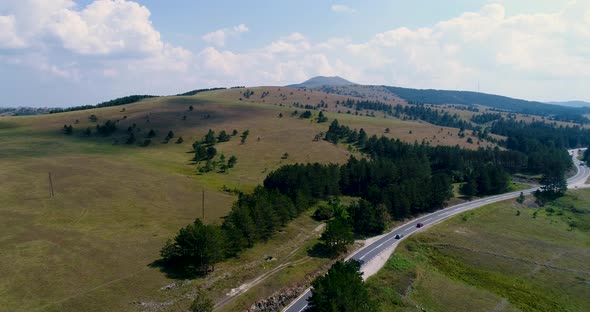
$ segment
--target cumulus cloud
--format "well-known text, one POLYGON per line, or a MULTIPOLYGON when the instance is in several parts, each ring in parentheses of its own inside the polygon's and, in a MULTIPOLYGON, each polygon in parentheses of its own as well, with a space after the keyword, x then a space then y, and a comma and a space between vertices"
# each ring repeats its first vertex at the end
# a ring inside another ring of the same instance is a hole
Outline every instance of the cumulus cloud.
POLYGON ((356 10, 348 6, 341 4, 333 4, 332 6, 331 4, 331 9, 333 12, 340 13, 345 13, 349 14, 357 12, 356 11, 356 10))
POLYGON ((358 70, 347 64, 337 56, 327 53, 333 51, 338 47, 344 49, 348 39, 332 38, 326 42, 315 44, 302 34, 297 31, 288 35, 281 37, 258 49, 243 53, 229 51, 212 47, 205 48, 196 58, 200 68, 207 72, 217 81, 230 80, 251 85, 268 84, 284 84, 296 82, 318 75, 325 75, 329 76, 340 75, 353 79, 358 77, 358 70))
POLYGON ((590 4, 580 2, 569 5, 561 11, 551 14, 524 14, 512 16, 507 15, 504 7, 500 4, 487 5, 477 12, 467 12, 455 18, 440 22, 431 27, 411 29, 402 27, 376 34, 367 42, 348 44, 348 51, 356 57, 368 60, 363 71, 386 82, 418 87, 473 89, 479 79, 484 80, 493 92, 504 93, 526 97, 530 90, 515 89, 521 84, 513 84, 509 87, 498 81, 510 79, 526 81, 530 84, 535 80, 541 86, 548 86, 551 90, 551 83, 568 79, 577 80, 590 77, 590 35, 588 22, 582 23, 584 14, 590 13, 590 4))
POLYGON ((216 46, 224 46, 227 39, 232 36, 237 36, 238 34, 248 32, 249 28, 244 24, 240 24, 231 28, 225 28, 216 30, 212 32, 206 34, 201 37, 206 42, 212 44, 216 46))
MULTIPOLYGON (((489 4, 474 12, 467 12, 427 27, 410 28, 400 27, 369 35, 366 40, 354 41, 345 37, 335 37, 316 42, 301 32, 285 33, 247 50, 226 48, 227 41, 249 31, 248 25, 241 24, 216 30, 201 36, 208 46, 194 52, 166 42, 152 24, 150 10, 136 2, 123 0, 96 0, 83 7, 70 0, 0 0, 0 69, 21 67, 36 71, 31 77, 50 76, 81 85, 117 89, 124 93, 165 93, 169 90, 180 91, 187 88, 240 85, 286 84, 300 81, 316 75, 339 75, 356 82, 395 85, 424 88, 475 89, 479 80, 483 91, 540 100, 552 98, 559 92, 589 96, 587 86, 590 76, 590 3, 580 1, 571 3, 554 13, 511 15, 502 4, 489 4)), ((332 11, 350 12, 350 8, 334 4, 332 11)))

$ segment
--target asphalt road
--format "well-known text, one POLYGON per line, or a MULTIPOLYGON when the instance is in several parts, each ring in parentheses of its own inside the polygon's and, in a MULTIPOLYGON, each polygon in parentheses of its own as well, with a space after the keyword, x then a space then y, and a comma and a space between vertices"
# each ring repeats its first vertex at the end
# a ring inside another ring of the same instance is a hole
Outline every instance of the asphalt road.
MULTIPOLYGON (((425 226, 440 222, 454 215, 492 203, 504 200, 518 197, 521 192, 525 195, 531 194, 539 188, 535 188, 492 196, 452 206, 423 216, 408 222, 394 229, 369 245, 365 246, 349 257, 349 259, 354 259, 361 262, 361 266, 365 266, 379 254, 389 248, 395 243, 424 228, 425 226), (425 225, 421 228, 416 227, 419 222, 425 225), (403 235, 403 237, 396 239, 396 235, 403 235)), ((574 153, 572 158, 577 169, 577 173, 572 177, 567 180, 569 188, 575 188, 582 187, 590 176, 590 168, 581 164, 574 153)), ((284 312, 300 312, 305 310, 307 306, 307 300, 311 295, 311 289, 309 288, 282 311, 284 312)), ((578 150, 569 150, 570 154, 578 150)))

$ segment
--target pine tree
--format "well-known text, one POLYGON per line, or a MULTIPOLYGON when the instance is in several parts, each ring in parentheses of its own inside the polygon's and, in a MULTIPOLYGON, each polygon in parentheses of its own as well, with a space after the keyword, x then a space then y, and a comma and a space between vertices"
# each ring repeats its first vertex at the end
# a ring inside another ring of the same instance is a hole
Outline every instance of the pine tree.
POLYGON ((326 228, 320 239, 326 246, 330 252, 334 255, 338 254, 346 250, 346 246, 354 242, 354 238, 351 226, 348 221, 340 217, 337 217, 327 223, 326 228))
POLYGON ((242 133, 241 138, 241 144, 244 144, 249 134, 249 130, 246 130, 242 133))
POLYGON ((232 168, 236 165, 237 161, 237 158, 236 157, 232 155, 228 160, 227 164, 228 168, 232 168))
POLYGON ((215 132, 213 130, 209 129, 208 133, 205 136, 203 140, 203 143, 206 145, 210 146, 215 144, 216 142, 215 132))
POLYGON ((308 308, 310 312, 339 312, 343 311, 352 312, 378 312, 378 304, 370 298, 368 287, 364 284, 360 270, 360 263, 354 260, 344 262, 338 261, 332 266, 326 275, 318 277, 312 284, 312 295, 308 300, 309 304, 308 308))

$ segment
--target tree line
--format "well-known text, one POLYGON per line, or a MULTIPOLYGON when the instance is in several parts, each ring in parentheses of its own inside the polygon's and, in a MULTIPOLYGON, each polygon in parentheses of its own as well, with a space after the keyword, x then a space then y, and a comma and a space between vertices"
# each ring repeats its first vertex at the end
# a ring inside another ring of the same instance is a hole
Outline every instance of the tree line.
MULTIPOLYGON (((433 146, 423 143, 410 144, 395 139, 373 136, 369 137, 362 131, 353 130, 333 120, 325 137, 335 143, 343 137, 369 157, 359 159, 352 157, 343 165, 314 163, 285 165, 268 174, 263 183, 250 194, 240 194, 229 213, 220 225, 205 225, 214 229, 211 239, 190 243, 200 245, 203 251, 195 252, 183 236, 193 237, 195 241, 199 235, 187 235, 185 231, 205 231, 198 221, 180 231, 174 239, 169 241, 161 252, 164 262, 173 267, 189 272, 202 274, 208 272, 217 261, 238 255, 241 251, 269 238, 284 225, 321 199, 327 200, 342 195, 361 198, 345 208, 336 205, 315 212, 316 217, 329 219, 327 228, 322 237, 322 241, 337 252, 351 240, 352 233, 359 235, 372 235, 382 233, 389 219, 398 220, 442 208, 452 195, 452 183, 463 182, 461 190, 466 196, 498 194, 507 191, 509 182, 509 173, 524 172, 543 175, 544 191, 559 191, 567 168, 572 165, 569 156, 562 148, 583 141, 569 140, 563 141, 563 145, 538 142, 548 135, 543 132, 533 136, 532 143, 528 142, 522 146, 510 146, 511 150, 502 150, 498 148, 471 150, 447 146, 433 146), (212 244, 219 253, 209 257, 200 244, 212 244), (185 253, 192 257, 197 266, 186 266, 185 253)), ((516 124, 504 130, 511 131, 508 140, 541 126, 516 124)), ((208 133, 203 142, 216 140, 214 133, 208 133)), ((563 131, 569 134, 571 130, 557 130, 557 137, 563 131)))
POLYGON ((104 102, 94 105, 89 105, 77 106, 66 108, 55 108, 49 111, 50 114, 66 112, 74 111, 85 110, 104 107, 117 106, 129 104, 137 102, 146 98, 159 97, 152 95, 131 95, 104 102))

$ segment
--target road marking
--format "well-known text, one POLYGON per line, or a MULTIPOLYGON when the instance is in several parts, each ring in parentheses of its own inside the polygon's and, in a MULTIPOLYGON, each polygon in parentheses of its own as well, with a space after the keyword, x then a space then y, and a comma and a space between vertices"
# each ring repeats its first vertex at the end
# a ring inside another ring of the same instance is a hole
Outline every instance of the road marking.
POLYGON ((432 219, 432 217, 425 219, 424 222, 428 221, 432 219))
POLYGON ((370 250, 361 257, 358 259, 362 260, 370 253, 376 249, 381 247, 384 244, 389 241, 396 238, 394 237, 396 236, 393 236, 377 246, 370 250))
POLYGON ((403 231, 406 232, 413 229, 414 228, 409 228, 405 230, 403 231))
POLYGON ((303 308, 298 311, 299 312, 303 311, 304 310, 305 310, 308 305, 307 303, 303 308))

